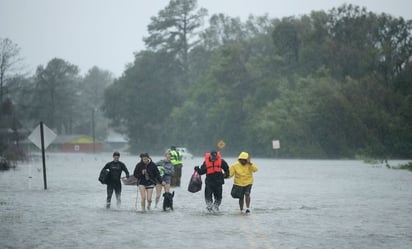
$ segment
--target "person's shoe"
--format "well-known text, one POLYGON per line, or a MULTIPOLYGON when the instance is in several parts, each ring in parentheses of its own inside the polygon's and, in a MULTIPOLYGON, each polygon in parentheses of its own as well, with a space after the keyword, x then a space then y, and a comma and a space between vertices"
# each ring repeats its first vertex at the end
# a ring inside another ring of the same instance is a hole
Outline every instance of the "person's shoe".
POLYGON ((245 212, 246 213, 250 213, 250 209, 247 208, 245 212))
POLYGON ((210 212, 214 211, 213 210, 213 208, 211 207, 207 207, 207 211, 210 212))
POLYGON ((110 207, 110 203, 107 203, 106 206, 107 209, 111 208, 110 207))

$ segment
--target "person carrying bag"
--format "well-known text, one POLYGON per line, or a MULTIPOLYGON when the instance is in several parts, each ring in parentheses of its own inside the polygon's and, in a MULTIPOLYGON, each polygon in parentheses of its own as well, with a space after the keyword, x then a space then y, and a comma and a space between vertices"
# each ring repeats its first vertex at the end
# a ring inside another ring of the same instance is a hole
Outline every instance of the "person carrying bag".
POLYGON ((237 162, 231 165, 229 171, 229 178, 234 176, 234 184, 231 191, 231 196, 234 198, 239 199, 239 207, 241 212, 243 212, 244 204, 246 202, 246 208, 245 213, 250 213, 250 195, 253 183, 254 182, 253 173, 257 171, 258 169, 256 165, 250 161, 250 155, 246 152, 241 152, 238 157, 237 162))

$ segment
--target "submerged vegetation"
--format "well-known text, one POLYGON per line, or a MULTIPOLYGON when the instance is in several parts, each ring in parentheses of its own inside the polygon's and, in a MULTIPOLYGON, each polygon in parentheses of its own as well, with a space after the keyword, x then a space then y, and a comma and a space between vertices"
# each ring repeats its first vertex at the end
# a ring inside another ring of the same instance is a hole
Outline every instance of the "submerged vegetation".
POLYGON ((390 168, 395 169, 400 169, 412 171, 412 162, 409 162, 405 164, 401 164, 397 166, 393 166, 390 168))

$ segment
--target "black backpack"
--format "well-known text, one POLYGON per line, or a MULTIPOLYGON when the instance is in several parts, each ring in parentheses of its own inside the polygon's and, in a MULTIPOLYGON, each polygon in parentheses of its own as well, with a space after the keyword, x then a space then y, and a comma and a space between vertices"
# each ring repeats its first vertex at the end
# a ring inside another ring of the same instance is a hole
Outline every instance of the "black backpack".
POLYGON ((98 180, 103 184, 107 184, 108 178, 109 180, 110 171, 108 170, 102 170, 100 173, 98 180))

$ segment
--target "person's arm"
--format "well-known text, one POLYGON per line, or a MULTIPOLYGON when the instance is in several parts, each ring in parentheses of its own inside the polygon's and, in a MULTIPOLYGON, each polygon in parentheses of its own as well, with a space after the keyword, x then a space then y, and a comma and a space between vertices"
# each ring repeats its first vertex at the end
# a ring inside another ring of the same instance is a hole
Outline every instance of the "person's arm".
POLYGON ((153 171, 155 179, 156 179, 158 184, 161 184, 162 182, 162 178, 161 178, 159 170, 156 164, 152 162, 151 161, 152 165, 153 171))
POLYGON ((127 178, 129 178, 129 172, 125 164, 123 163, 122 162, 122 166, 121 166, 123 171, 125 172, 127 178))
POLYGON ((140 175, 139 168, 139 162, 135 167, 133 175, 134 175, 138 180, 140 175))
POLYGON ((199 175, 201 175, 205 174, 207 170, 206 171, 206 166, 204 161, 200 167, 199 167, 198 171, 197 171, 199 175))
POLYGON ((234 164, 232 165, 231 165, 229 169, 229 173, 228 178, 230 178, 234 176, 235 172, 235 168, 234 164))
POLYGON ((252 172, 254 172, 258 171, 258 167, 253 163, 250 162, 252 172))
POLYGON ((222 159, 222 168, 224 172, 224 178, 229 178, 229 173, 230 175, 229 171, 229 167, 226 161, 222 159))

